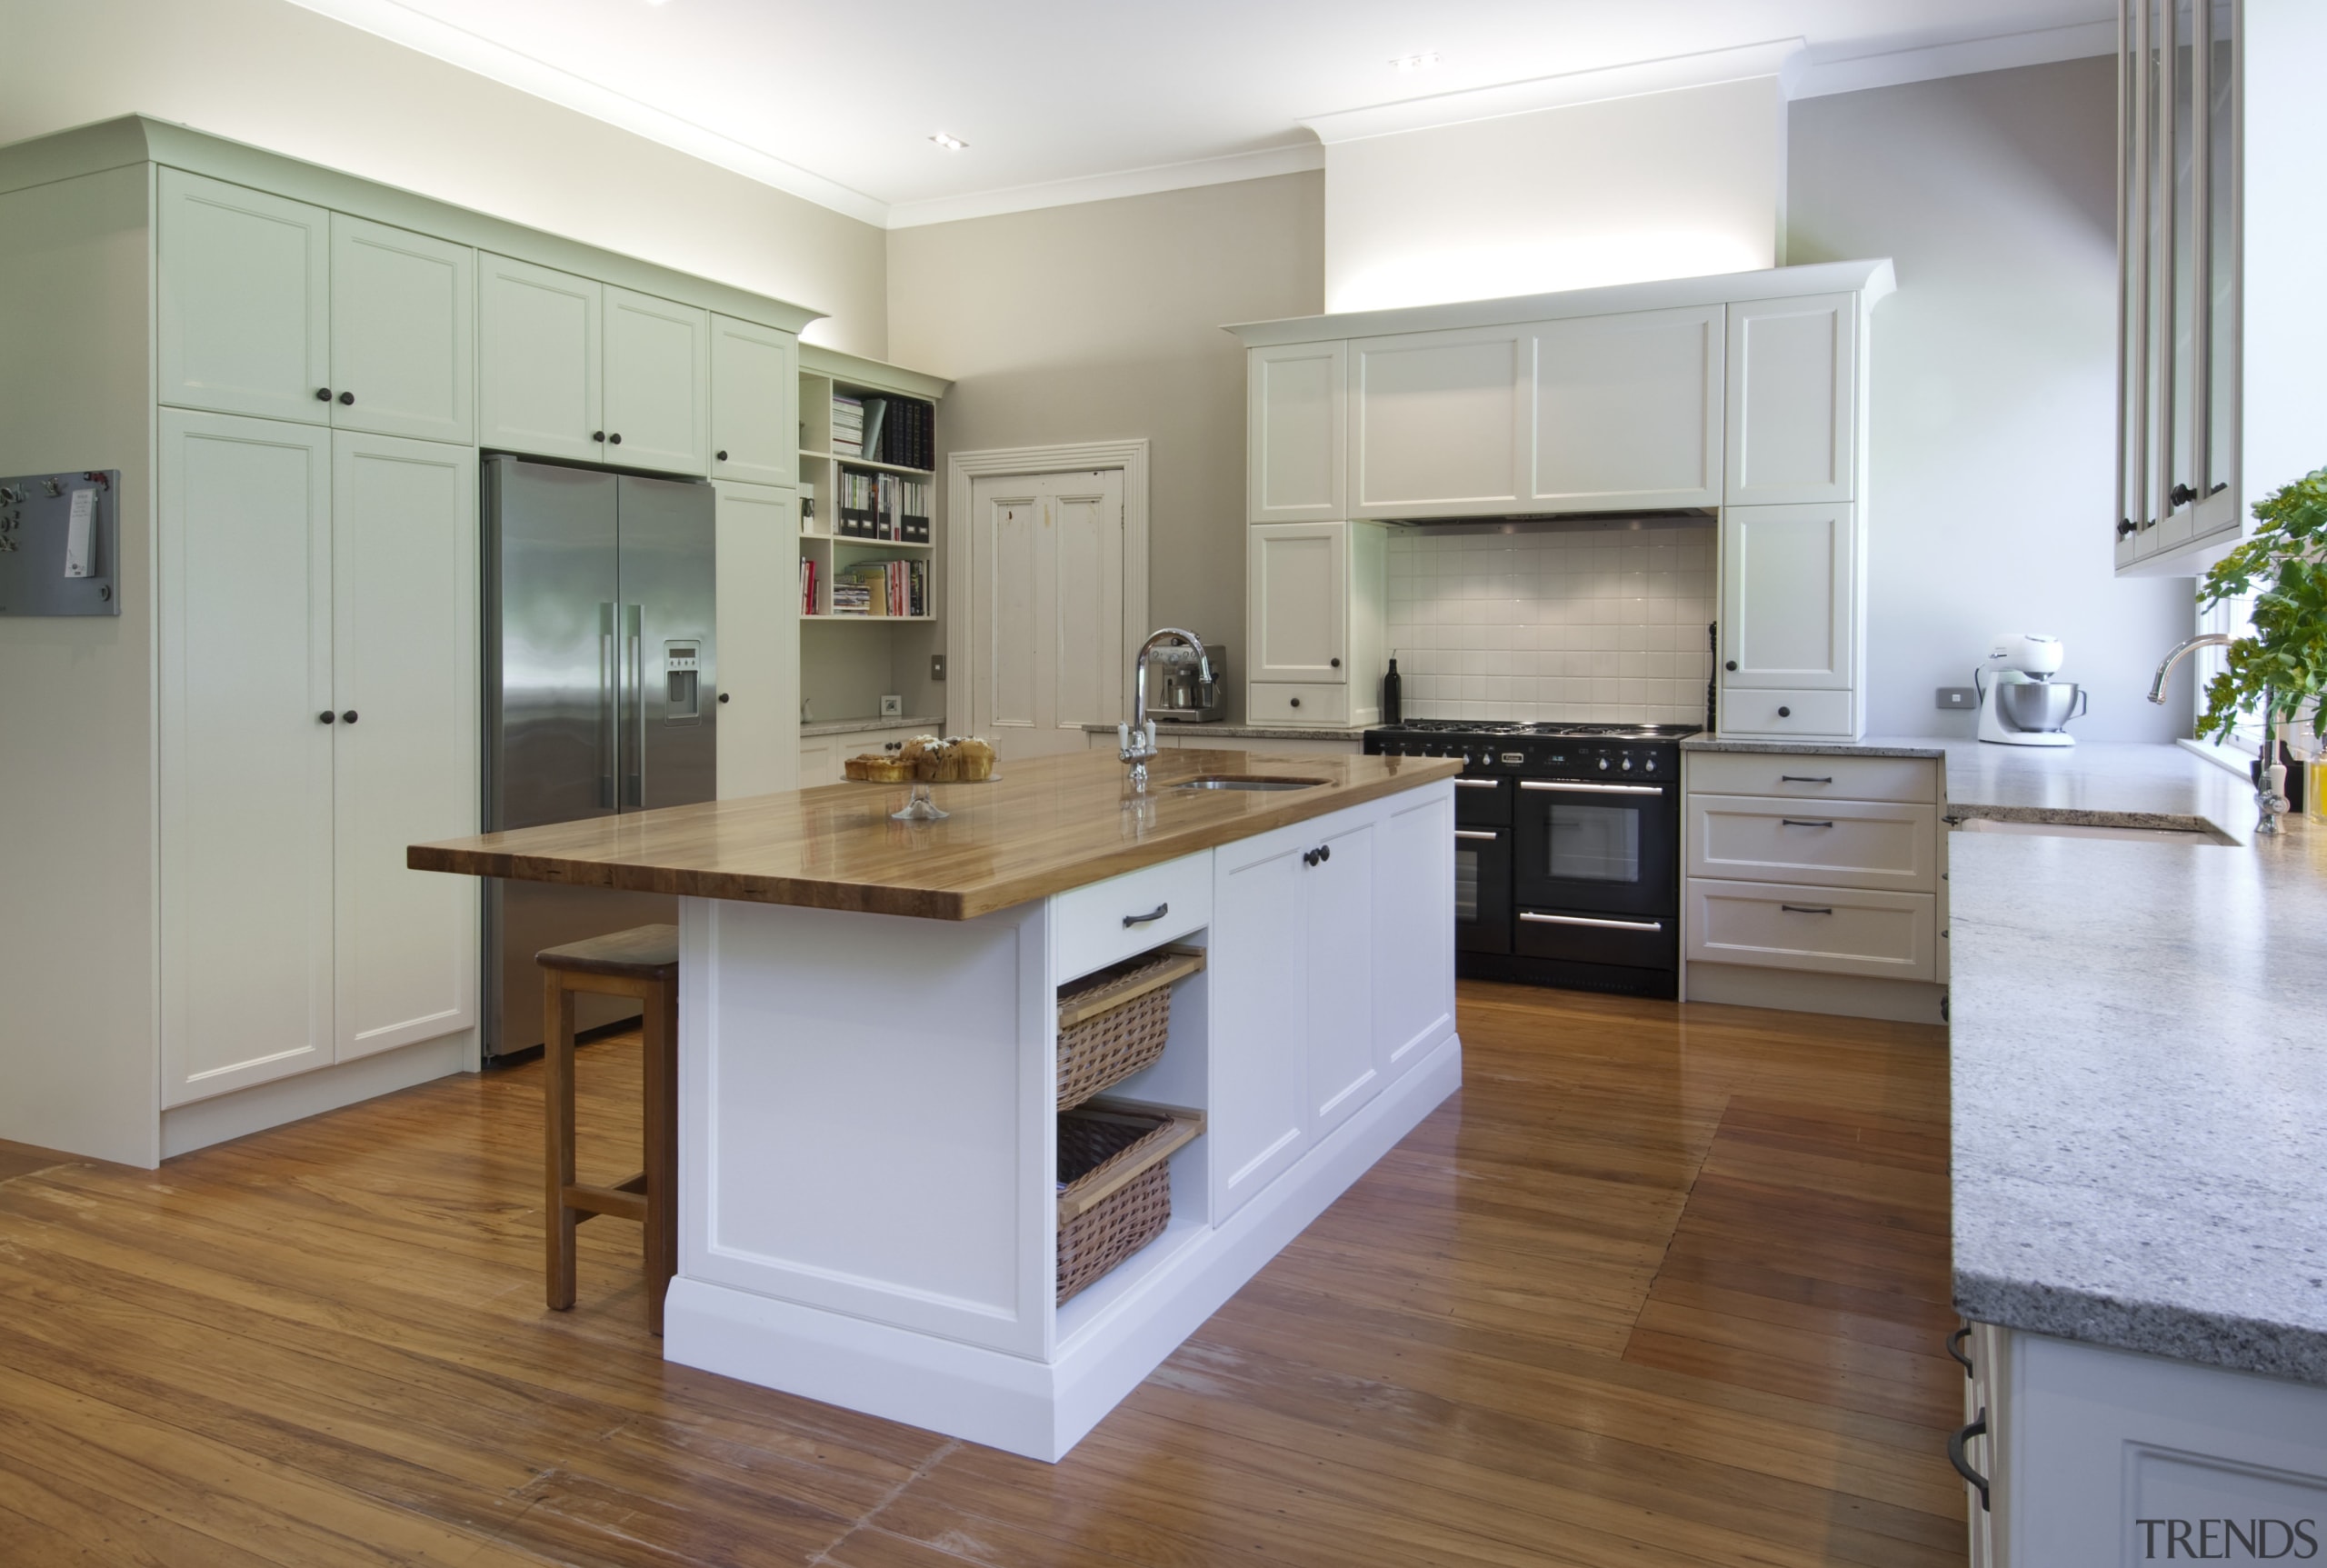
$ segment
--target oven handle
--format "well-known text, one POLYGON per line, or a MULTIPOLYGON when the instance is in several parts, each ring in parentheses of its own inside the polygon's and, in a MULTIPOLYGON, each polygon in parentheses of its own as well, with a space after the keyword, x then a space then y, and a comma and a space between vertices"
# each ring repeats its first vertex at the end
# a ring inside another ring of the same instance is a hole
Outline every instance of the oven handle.
POLYGON ((1543 914, 1523 910, 1519 913, 1520 920, 1527 923, 1546 924, 1647 932, 1662 932, 1664 928, 1662 921, 1638 921, 1543 914))
POLYGON ((1501 780, 1492 778, 1479 779, 1457 777, 1453 782, 1457 787, 1465 787, 1493 789, 1500 789, 1501 780))
POLYGON ((1633 784, 1528 780, 1521 780, 1519 787, 1523 791, 1606 794, 1647 794, 1662 795, 1666 792, 1661 784, 1633 784))
POLYGON ((1500 831, 1463 829, 1453 830, 1456 840, 1493 841, 1500 837, 1500 831))

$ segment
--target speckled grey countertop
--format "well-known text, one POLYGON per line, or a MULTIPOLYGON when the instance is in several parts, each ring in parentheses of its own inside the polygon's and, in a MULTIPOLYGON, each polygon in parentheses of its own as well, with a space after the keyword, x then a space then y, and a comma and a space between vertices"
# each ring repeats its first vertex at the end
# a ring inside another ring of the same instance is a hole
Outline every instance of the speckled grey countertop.
MULTIPOLYGON (((1195 723, 1157 720, 1160 736, 1176 735, 1187 740, 1206 739, 1334 740, 1363 744, 1363 727, 1343 729, 1310 727, 1233 725, 1223 723, 1195 723)), ((1083 726, 1089 733, 1113 733, 1116 727, 1111 724, 1087 724, 1083 726)))
POLYGON ((803 738, 906 729, 920 733, 943 733, 945 719, 941 715, 907 716, 898 717, 857 718, 803 724, 800 733, 803 738))

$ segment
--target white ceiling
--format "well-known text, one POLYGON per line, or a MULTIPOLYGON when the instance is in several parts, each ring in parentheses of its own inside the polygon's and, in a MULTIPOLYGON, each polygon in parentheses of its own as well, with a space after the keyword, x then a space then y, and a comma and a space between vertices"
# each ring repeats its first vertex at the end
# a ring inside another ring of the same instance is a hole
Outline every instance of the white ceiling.
POLYGON ((1391 121, 1351 114, 1388 105, 1398 127, 1744 75, 1734 62, 1787 57, 1790 89, 1800 95, 2103 52, 2113 46, 2113 0, 299 0, 295 2, 876 224, 898 225, 1319 165, 1319 121, 1393 129, 1391 121), (1393 57, 1434 50, 1437 68, 1401 74, 1393 57), (941 130, 964 140, 968 150, 949 154, 926 138, 941 130))

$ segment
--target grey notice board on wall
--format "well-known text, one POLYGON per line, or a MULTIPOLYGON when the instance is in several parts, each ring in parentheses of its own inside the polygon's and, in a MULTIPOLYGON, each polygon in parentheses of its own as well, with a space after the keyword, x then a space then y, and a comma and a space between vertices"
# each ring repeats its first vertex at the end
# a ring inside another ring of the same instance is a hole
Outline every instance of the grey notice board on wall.
POLYGON ((120 611, 116 584, 119 470, 71 472, 0 478, 0 616, 118 615, 120 611))

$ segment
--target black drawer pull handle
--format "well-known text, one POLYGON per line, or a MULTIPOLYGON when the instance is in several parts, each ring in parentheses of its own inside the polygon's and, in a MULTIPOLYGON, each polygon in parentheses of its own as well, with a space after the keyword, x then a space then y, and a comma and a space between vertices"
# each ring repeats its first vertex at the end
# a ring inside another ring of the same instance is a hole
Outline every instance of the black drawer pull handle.
POLYGON ((1154 911, 1143 915, 1126 915, 1122 918, 1122 924, 1125 929, 1155 922, 1168 914, 1170 906, 1167 902, 1160 904, 1154 911))
POLYGON ((1834 779, 1831 776, 1785 775, 1781 774, 1779 782, 1810 783, 1819 784, 1831 784, 1834 779))
POLYGON ((1797 913, 1822 915, 1832 915, 1834 912, 1831 906, 1798 906, 1788 904, 1781 904, 1782 912, 1797 913))
POLYGON ((1782 825, 1815 828, 1831 828, 1836 824, 1832 820, 1819 821, 1781 818, 1782 825))
POLYGON ((1968 1325, 1958 1329, 1949 1335, 1946 1344, 1947 1353, 1962 1366, 1967 1379, 1972 1378, 1975 1373, 1973 1363, 1960 1347, 1966 1342, 1973 1331, 1968 1325))
POLYGON ((1948 1441, 1948 1456, 1952 1464, 1963 1480, 1978 1491, 1983 1512, 1991 1511, 1990 1482, 1971 1467, 1966 1457, 1966 1444, 1970 1439, 1987 1434, 1988 1429, 1985 1407, 1982 1407, 1974 1420, 1952 1434, 1948 1441))

